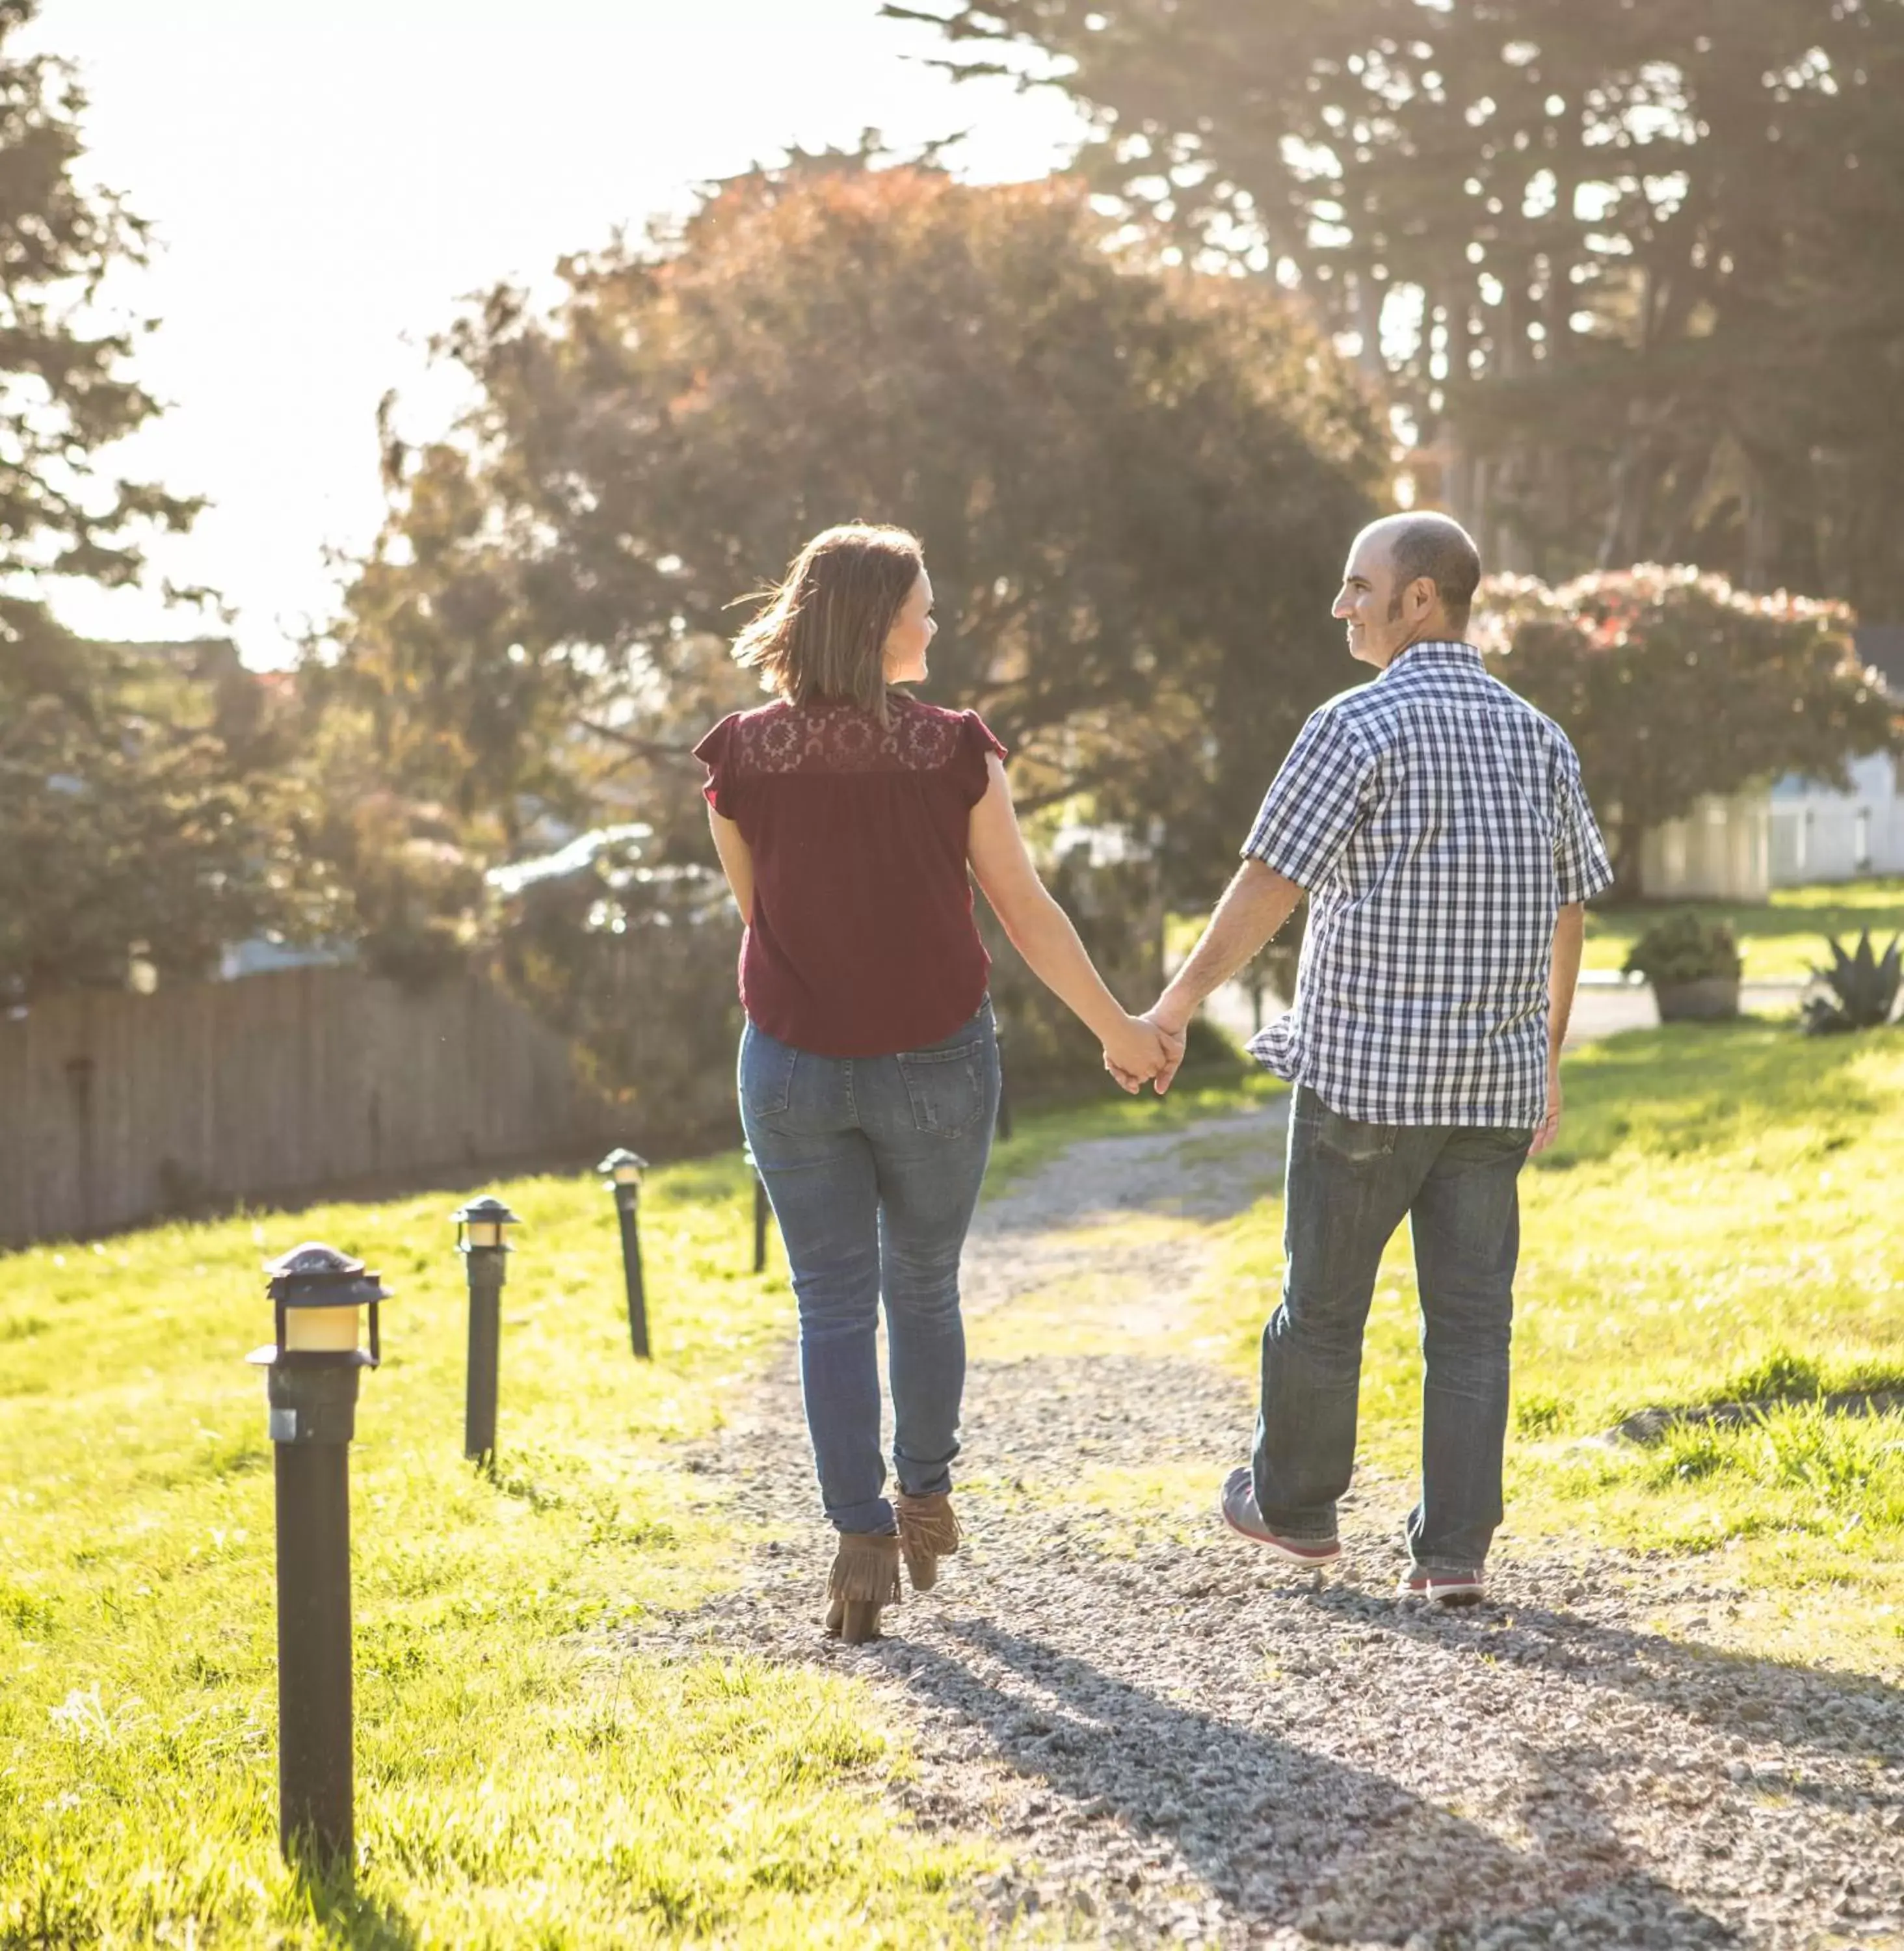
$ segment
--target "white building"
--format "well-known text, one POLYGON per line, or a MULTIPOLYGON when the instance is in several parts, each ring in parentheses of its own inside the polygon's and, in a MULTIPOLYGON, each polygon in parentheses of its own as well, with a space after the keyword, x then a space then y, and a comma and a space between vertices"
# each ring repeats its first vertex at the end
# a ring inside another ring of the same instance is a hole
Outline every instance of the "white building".
MULTIPOLYGON (((1727 799, 1703 799, 1687 816, 1647 832, 1642 845, 1640 881, 1648 898, 1762 899, 1772 887, 1849 880, 1866 876, 1904 875, 1904 768, 1889 754, 1876 754, 1851 760, 1849 790, 1843 791, 1794 775, 1781 779, 1766 789, 1727 799)), ((1904 698, 1904 628, 1859 629, 1859 648, 1900 698, 1904 698)))

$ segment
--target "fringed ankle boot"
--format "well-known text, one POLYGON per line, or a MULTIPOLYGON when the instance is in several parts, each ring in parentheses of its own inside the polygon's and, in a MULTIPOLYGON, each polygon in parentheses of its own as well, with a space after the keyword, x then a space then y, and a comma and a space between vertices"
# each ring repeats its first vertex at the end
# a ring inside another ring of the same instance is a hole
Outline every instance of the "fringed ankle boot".
POLYGON ((932 1589, 937 1581, 938 1559, 957 1553, 962 1534, 947 1493, 915 1497, 901 1493, 894 1501, 899 1537, 912 1587, 921 1594, 932 1589))
POLYGON ((860 1644, 879 1638, 879 1615, 882 1607, 900 1602, 900 1540, 895 1534, 862 1534, 839 1533, 837 1553, 829 1575, 826 1631, 849 1643, 860 1644))

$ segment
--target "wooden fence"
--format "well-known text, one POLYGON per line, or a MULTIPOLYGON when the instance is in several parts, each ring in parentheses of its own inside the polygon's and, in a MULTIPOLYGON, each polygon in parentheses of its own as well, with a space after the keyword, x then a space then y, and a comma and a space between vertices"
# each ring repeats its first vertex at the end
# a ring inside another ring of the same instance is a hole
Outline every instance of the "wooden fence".
POLYGON ((58 995, 0 1025, 0 1245, 92 1234, 172 1213, 279 1199, 385 1178, 392 1183, 485 1163, 572 1155, 625 1134, 616 1109, 579 1080, 565 1041, 473 972, 419 994, 345 967, 312 967, 138 995, 105 991, 58 995))

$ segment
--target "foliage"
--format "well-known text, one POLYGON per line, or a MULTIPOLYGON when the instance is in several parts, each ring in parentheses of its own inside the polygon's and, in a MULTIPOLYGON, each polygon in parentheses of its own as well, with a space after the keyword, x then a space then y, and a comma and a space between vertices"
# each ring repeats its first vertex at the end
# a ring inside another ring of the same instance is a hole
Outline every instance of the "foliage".
POLYGON ((1715 979, 1737 982, 1743 964, 1731 929, 1723 920, 1709 920, 1694 913, 1684 912, 1656 923, 1644 932, 1627 955, 1624 972, 1640 974, 1655 986, 1715 979))
POLYGON ((850 1678, 645 1650, 638 1627, 651 1609, 690 1606, 729 1581, 767 1534, 710 1503, 682 1447, 718 1428, 736 1378, 755 1375, 793 1318, 784 1272, 751 1274, 751 1181, 735 1155, 651 1173, 641 1203, 654 1360, 629 1358, 613 1207, 594 1178, 532 1179, 497 1188, 525 1222, 509 1267, 498 1451, 493 1470, 473 1471, 460 1456, 467 1300, 448 1219, 457 1194, 158 1229, 92 1246, 42 1248, 8 1258, 0 1313, 0 1943, 519 1944, 529 1934, 550 1944, 960 1943, 960 1893, 983 1860, 891 1822, 867 1790, 898 1765, 866 1688, 850 1678), (385 1366, 366 1381, 351 1456, 359 1859, 355 1890, 302 1887, 277 1858, 274 1784, 272 1465, 261 1384, 238 1356, 270 1332, 260 1257, 309 1236, 366 1254, 397 1294, 384 1310, 385 1366))
POLYGON ((1643 565, 1625 572, 1590 575, 1553 590, 1526 578, 1494 577, 1484 587, 1486 634, 1498 674, 1565 729, 1578 752, 1588 792, 1606 832, 1622 892, 1636 893, 1641 837, 1646 830, 1686 813, 1701 796, 1733 794, 1751 782, 1793 771, 1843 785, 1849 755, 1899 747, 1898 720, 1887 695, 1858 663, 1842 607, 1786 595, 1756 597, 1693 570, 1643 565))
MULTIPOLYGON (((1738 941, 1746 982, 1802 982, 1811 972, 1817 937, 1868 926, 1904 933, 1904 880, 1876 878, 1849 882, 1817 883, 1772 889, 1765 901, 1753 903, 1702 903, 1700 912, 1726 922, 1738 941)), ((1597 904, 1588 910, 1583 967, 1597 970, 1617 970, 1653 911, 1643 905, 1608 907, 1597 904)))
POLYGON ((84 97, 69 67, 52 56, 18 55, 17 37, 38 14, 37 0, 0 0, 0 991, 14 999, 55 982, 123 981, 135 942, 162 967, 196 967, 216 946, 220 929, 266 908, 275 866, 248 857, 258 796, 235 763, 229 721, 167 724, 130 695, 138 686, 123 657, 71 638, 32 592, 46 573, 124 585, 141 574, 142 534, 188 526, 198 505, 101 466, 101 454, 151 417, 158 403, 129 376, 133 332, 101 326, 95 301, 110 272, 144 260, 147 229, 116 195, 85 183, 79 170, 84 97))
POLYGON ((513 289, 493 292, 443 342, 473 384, 478 404, 452 435, 416 451, 389 442, 392 507, 382 542, 358 570, 332 641, 312 651, 317 680, 366 713, 386 776, 470 816, 492 816, 507 859, 538 809, 578 826, 636 816, 654 826, 656 865, 704 860, 707 846, 686 750, 713 716, 751 699, 724 655, 735 599, 771 579, 816 528, 854 515, 907 523, 924 535, 939 604, 931 696, 982 710, 1015 753, 1018 792, 1034 804, 1079 797, 1094 816, 1152 828, 1191 900, 1212 893, 1279 749, 1343 673, 1328 607, 1345 540, 1367 513, 1384 443, 1355 378, 1278 295, 1241 280, 1167 270, 1128 254, 1073 182, 966 188, 929 167, 876 167, 872 155, 805 157, 719 185, 678 230, 567 261, 565 295, 545 317, 513 289))
MULTIPOLYGON (((8 45, 39 14, 38 0, 0 0, 0 575, 50 572, 117 585, 135 580, 143 566, 135 537, 145 526, 185 527, 198 506, 145 483, 101 475, 95 457, 154 415, 158 403, 126 374, 132 333, 98 329, 91 307, 108 272, 144 261, 148 230, 117 196, 84 183, 76 174, 85 98, 69 66, 48 55, 21 57, 8 45)), ((8 639, 23 654, 55 665, 63 646, 41 605, 21 601, 9 607, 8 639)))
POLYGON ((1895 936, 1881 960, 1874 954, 1869 931, 1862 932, 1855 954, 1847 954, 1837 938, 1830 940, 1832 966, 1813 971, 1827 993, 1807 995, 1802 1007, 1802 1025, 1808 1034, 1821 1034, 1881 1027, 1890 1021, 1900 986, 1900 951, 1904 950, 1904 935, 1895 936))
POLYGON ((298 844, 299 795, 284 773, 290 723, 284 701, 239 665, 230 645, 216 641, 142 651, 79 641, 60 631, 33 605, 0 600, 0 992, 19 1000, 70 984, 123 986, 134 956, 149 963, 161 979, 204 976, 226 943, 267 930, 305 935, 322 926, 332 906, 326 882, 305 863, 298 844))
POLYGON ((697 867, 655 868, 645 863, 649 829, 632 825, 585 835, 536 869, 501 870, 494 878, 504 890, 498 934, 497 969, 510 990, 572 1039, 583 1072, 603 1094, 630 1105, 642 1129, 679 1150, 711 1136, 724 1141, 735 1127, 732 1069, 741 1021, 735 979, 741 930, 726 884, 719 872, 697 867))
POLYGON ((1896 226, 1904 179, 1904 128, 1894 112, 1904 67, 1904 10, 1888 0, 1796 5, 1788 0, 1329 0, 1297 7, 1233 0, 908 0, 887 13, 945 25, 954 67, 981 73, 1042 54, 1041 76, 1091 111, 1097 130, 1079 162, 1096 186, 1172 235, 1187 253, 1222 254, 1297 286, 1372 370, 1385 371, 1413 428, 1422 491, 1514 537, 1519 562, 1551 579, 1650 557, 1699 560, 1748 584, 1829 590, 1874 615, 1904 613, 1904 562, 1890 545, 1886 511, 1898 501, 1904 367, 1897 357, 1904 270, 1868 241, 1896 226))

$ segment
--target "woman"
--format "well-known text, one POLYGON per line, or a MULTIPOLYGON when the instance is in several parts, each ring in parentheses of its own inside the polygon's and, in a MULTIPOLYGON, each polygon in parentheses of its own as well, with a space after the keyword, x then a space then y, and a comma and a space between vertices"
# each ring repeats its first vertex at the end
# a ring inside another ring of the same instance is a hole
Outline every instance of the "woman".
POLYGON ((997 742, 975 713, 935 708, 888 689, 926 677, 933 596, 917 538, 899 529, 854 525, 829 529, 807 544, 733 651, 778 701, 722 720, 700 744, 713 838, 746 927, 739 972, 747 1019, 738 1066, 743 1126, 779 1221, 798 1301, 802 1388, 826 1513, 840 1534, 828 1585, 827 1629, 854 1641, 876 1637, 880 1608, 899 1599, 901 1552, 916 1590, 929 1590, 960 1535, 948 1496, 966 1361, 957 1282, 960 1256, 988 1157, 1000 1088, 985 951, 974 925, 968 866, 1029 966, 1104 1042, 1107 1061, 1132 1080, 1153 1078, 1166 1063, 1161 1033, 1118 1005, 1032 865, 1017 829, 997 742), (897 1499, 885 1497, 876 1325, 882 1293, 888 1317, 897 1499))

